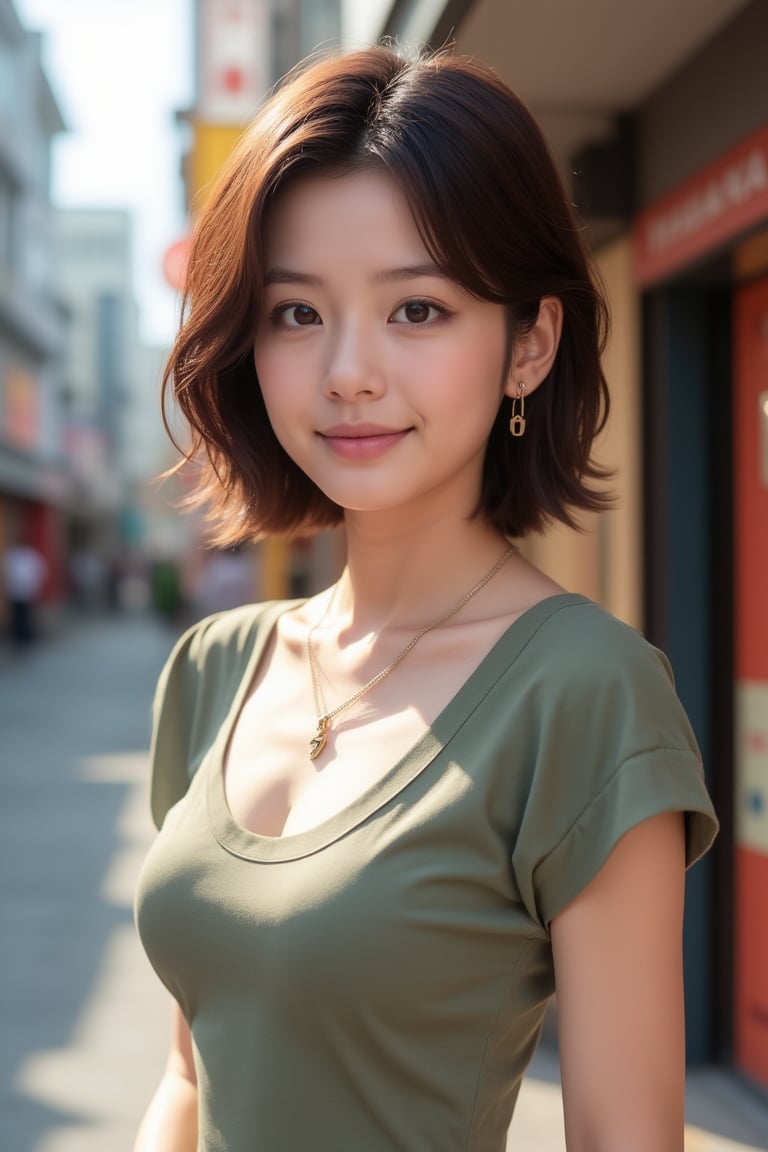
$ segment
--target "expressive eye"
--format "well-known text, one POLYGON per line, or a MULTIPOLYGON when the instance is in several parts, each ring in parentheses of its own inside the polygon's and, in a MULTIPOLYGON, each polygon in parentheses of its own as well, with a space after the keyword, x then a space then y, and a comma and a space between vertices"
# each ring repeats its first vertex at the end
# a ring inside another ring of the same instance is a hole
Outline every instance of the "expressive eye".
POLYGON ((279 306, 272 313, 273 322, 278 326, 293 328, 315 326, 321 322, 318 313, 310 305, 299 303, 287 303, 279 306))
POLYGON ((423 326, 434 322, 442 316, 446 315, 447 310, 428 300, 419 298, 410 300, 401 305, 393 314, 391 318, 393 322, 406 324, 412 326, 423 326))

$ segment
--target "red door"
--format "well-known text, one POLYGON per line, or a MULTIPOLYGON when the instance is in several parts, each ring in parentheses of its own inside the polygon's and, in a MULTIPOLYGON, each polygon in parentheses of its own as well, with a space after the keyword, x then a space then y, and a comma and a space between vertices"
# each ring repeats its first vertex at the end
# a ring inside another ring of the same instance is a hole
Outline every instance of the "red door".
POLYGON ((735 409, 734 429, 735 625, 736 726, 735 867, 735 1053, 738 1067, 768 1089, 768 278, 739 289, 735 296, 734 325, 734 375, 735 409))

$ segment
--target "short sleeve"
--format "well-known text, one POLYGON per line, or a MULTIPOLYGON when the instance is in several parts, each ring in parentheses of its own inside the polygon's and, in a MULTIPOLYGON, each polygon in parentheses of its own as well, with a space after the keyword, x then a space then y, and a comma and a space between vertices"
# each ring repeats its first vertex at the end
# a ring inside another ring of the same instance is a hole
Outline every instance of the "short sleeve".
POLYGON ((710 847, 719 826, 705 784, 700 755, 691 727, 675 691, 670 666, 664 655, 646 642, 639 634, 591 605, 576 611, 561 639, 556 661, 546 661, 537 696, 539 738, 535 746, 529 792, 512 859, 521 894, 535 920, 545 926, 589 884, 625 833, 646 819, 671 810, 686 814, 686 864, 690 866, 710 847))
POLYGON ((159 677, 153 703, 153 719, 150 755, 151 779, 151 814, 156 827, 160 828, 168 811, 185 795, 190 783, 228 716, 243 681, 251 654, 266 626, 262 606, 248 606, 208 617, 194 625, 176 643, 159 677))

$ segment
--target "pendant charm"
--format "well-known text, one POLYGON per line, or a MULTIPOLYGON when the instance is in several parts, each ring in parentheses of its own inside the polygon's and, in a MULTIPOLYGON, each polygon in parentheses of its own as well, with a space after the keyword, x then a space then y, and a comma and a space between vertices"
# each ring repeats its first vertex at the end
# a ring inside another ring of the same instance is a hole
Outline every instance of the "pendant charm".
POLYGON ((519 382, 517 386, 517 395, 512 397, 511 402, 511 407, 510 432, 513 437, 519 438, 524 435, 526 425, 525 414, 525 386, 523 382, 519 382))
POLYGON ((316 759, 323 750, 327 742, 327 734, 329 727, 329 722, 327 717, 321 717, 318 721, 318 727, 316 733, 310 742, 310 760, 316 759))

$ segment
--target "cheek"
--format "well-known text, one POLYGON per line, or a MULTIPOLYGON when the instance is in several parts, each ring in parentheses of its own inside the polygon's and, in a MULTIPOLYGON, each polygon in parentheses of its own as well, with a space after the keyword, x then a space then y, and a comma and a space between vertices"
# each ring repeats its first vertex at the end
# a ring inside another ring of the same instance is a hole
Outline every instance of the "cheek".
POLYGON ((503 398, 505 382, 504 364, 505 346, 496 332, 488 332, 486 340, 481 337, 470 342, 458 342, 433 363, 430 378, 432 386, 442 395, 445 405, 451 407, 465 405, 469 397, 473 400, 472 408, 478 412, 478 416, 489 410, 496 411, 503 398))
POLYGON ((270 389, 270 384, 275 375, 278 359, 272 351, 266 346, 257 342, 254 347, 253 360, 257 378, 264 394, 270 389))
POLYGON ((317 375, 317 341, 305 340, 292 343, 266 339, 262 342, 257 341, 254 347, 253 358, 257 377, 265 396, 269 393, 280 398, 307 391, 312 387, 317 375))
POLYGON ((254 363, 257 379, 266 405, 270 413, 273 408, 278 411, 290 404, 295 391, 295 382, 296 372, 291 370, 290 364, 278 350, 268 347, 254 349, 254 363))
POLYGON ((291 408, 293 400, 293 392, 280 370, 279 359, 267 352, 257 350, 254 354, 254 363, 257 380, 270 425, 281 444, 287 451, 286 436, 295 422, 291 417, 291 408))

